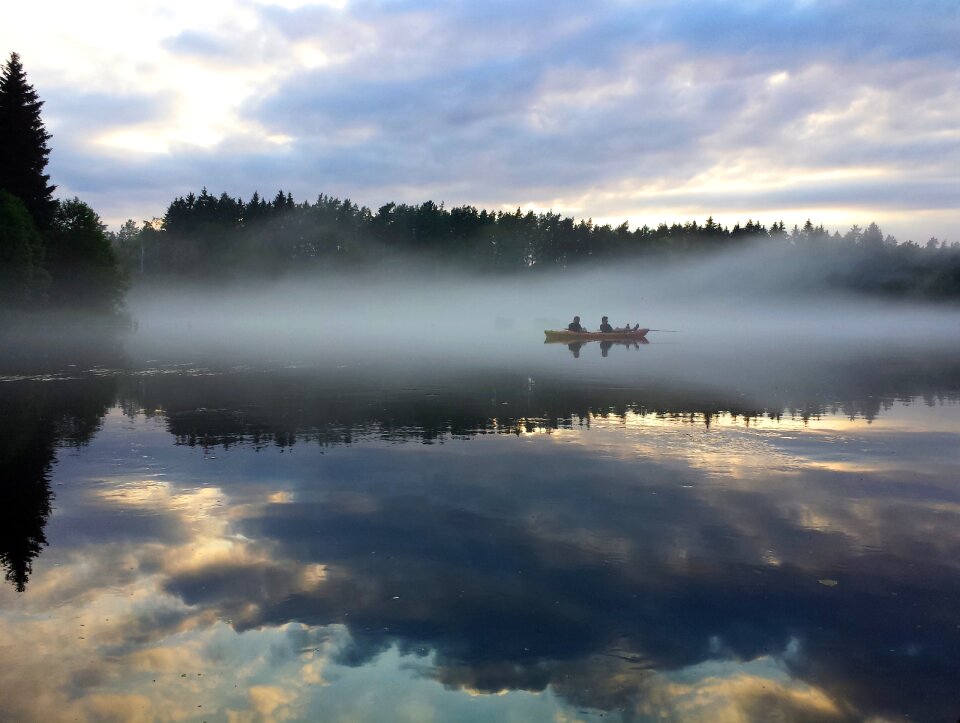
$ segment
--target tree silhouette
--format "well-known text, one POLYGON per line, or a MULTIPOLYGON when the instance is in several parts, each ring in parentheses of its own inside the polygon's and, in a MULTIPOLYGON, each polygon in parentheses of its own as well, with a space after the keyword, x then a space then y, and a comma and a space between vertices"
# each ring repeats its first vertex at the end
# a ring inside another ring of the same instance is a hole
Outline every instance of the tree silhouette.
POLYGON ((49 479, 50 470, 55 454, 56 435, 54 422, 43 413, 41 394, 35 388, 24 390, 4 389, 1 398, 6 413, 0 416, 0 563, 5 569, 5 578, 22 593, 32 571, 32 563, 47 543, 44 528, 51 509, 52 494, 49 479))
MULTIPOLYGON (((58 381, 55 390, 49 382, 26 380, 0 385, 0 543, 0 564, 8 581, 20 592, 25 589, 33 570, 33 563, 47 544, 45 528, 54 500, 50 479, 59 449, 80 447, 87 444, 101 427, 104 416, 115 400, 117 381, 114 377, 96 376, 58 381)), ((0 375, 61 369, 67 359, 85 368, 97 365, 119 365, 122 359, 119 337, 111 333, 86 330, 75 337, 60 335, 35 337, 14 332, 0 334, 0 375)))
POLYGON ((51 300, 54 304, 76 306, 95 311, 112 312, 119 306, 126 288, 126 280, 119 266, 117 257, 105 232, 105 227, 97 215, 87 204, 75 198, 57 203, 47 236, 49 260, 48 267, 52 275, 50 291, 51 300))
POLYGON ((615 227, 563 216, 555 211, 490 211, 467 205, 449 208, 429 200, 417 205, 389 202, 374 211, 351 202, 320 194, 315 203, 295 202, 290 193, 279 190, 271 203, 255 192, 247 203, 223 193, 218 198, 205 189, 176 198, 168 207, 161 226, 145 226, 139 240, 148 260, 144 273, 143 254, 124 256, 131 273, 199 279, 258 277, 326 271, 337 273, 356 268, 390 270, 397 261, 414 261, 424 269, 459 267, 478 273, 532 274, 604 262, 642 265, 650 261, 682 262, 692 257, 751 247, 758 253, 778 254, 791 271, 791 282, 806 291, 816 288, 941 298, 960 297, 960 245, 944 246, 934 239, 925 247, 883 236, 877 224, 853 228, 843 237, 809 221, 788 231, 784 220, 768 226, 751 219, 730 229, 712 218, 633 229, 625 222, 615 227))
POLYGON ((52 196, 55 186, 49 183, 51 177, 44 173, 50 151, 46 142, 52 137, 46 132, 40 113, 43 103, 32 86, 28 83, 18 54, 12 52, 0 75, 0 188, 21 199, 39 227, 44 230, 54 213, 55 203, 52 196))
POLYGON ((43 267, 43 246, 41 238, 26 207, 20 199, 6 191, 0 190, 0 305, 24 306, 42 297, 48 277, 43 267))

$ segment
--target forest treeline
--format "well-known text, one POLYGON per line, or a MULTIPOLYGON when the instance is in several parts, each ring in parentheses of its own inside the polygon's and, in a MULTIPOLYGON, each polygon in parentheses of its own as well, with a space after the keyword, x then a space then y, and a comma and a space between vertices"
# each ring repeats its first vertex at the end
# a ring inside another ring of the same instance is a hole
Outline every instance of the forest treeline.
POLYGON ((788 229, 782 220, 769 227, 751 220, 728 229, 712 220, 632 229, 625 223, 615 226, 576 219, 552 212, 491 211, 466 205, 448 208, 429 200, 417 205, 386 203, 375 212, 350 200, 321 195, 313 202, 296 202, 289 192, 280 191, 269 201, 255 192, 247 202, 222 192, 218 197, 205 189, 172 200, 163 217, 139 225, 130 220, 112 237, 126 270, 135 278, 177 278, 203 280, 241 276, 274 276, 315 271, 392 268, 401 260, 465 268, 474 273, 497 272, 531 273, 543 270, 571 269, 588 264, 625 263, 690 259, 762 241, 762 249, 777 249, 810 273, 795 275, 798 281, 838 289, 941 298, 960 297, 960 244, 930 239, 921 245, 912 241, 899 242, 872 223, 865 228, 854 226, 842 235, 810 222, 788 229))
MULTIPOLYGON (((760 254, 774 250, 784 255, 782 268, 800 269, 789 282, 799 286, 934 298, 960 298, 960 245, 930 239, 922 245, 885 236, 876 224, 852 228, 842 235, 811 223, 788 230, 782 220, 769 227, 751 221, 728 228, 712 220, 631 229, 626 222, 614 227, 551 212, 491 211, 468 205, 449 207, 429 200, 419 204, 386 203, 375 212, 350 200, 321 195, 313 203, 295 201, 290 192, 279 191, 270 201, 255 193, 248 201, 203 190, 173 199, 162 217, 138 224, 130 219, 116 232, 109 232, 94 210, 80 199, 55 199, 46 166, 50 150, 41 114, 43 103, 27 80, 19 56, 12 52, 0 73, 0 310, 66 310, 118 314, 130 281, 170 280, 211 281, 365 269, 395 270, 397 263, 413 261, 432 268, 457 267, 475 274, 508 273, 525 274, 603 264, 644 264, 654 261, 699 259, 718 251, 746 247, 760 254)), ((738 282, 751 283, 748 273, 738 282)))

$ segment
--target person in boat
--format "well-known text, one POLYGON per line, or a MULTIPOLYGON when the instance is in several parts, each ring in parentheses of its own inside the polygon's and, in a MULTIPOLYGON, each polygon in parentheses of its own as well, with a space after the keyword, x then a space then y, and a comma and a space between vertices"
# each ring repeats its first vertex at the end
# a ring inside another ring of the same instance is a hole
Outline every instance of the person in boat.
POLYGON ((609 324, 607 316, 603 316, 602 319, 601 324, 599 328, 600 332, 609 333, 614 331, 613 327, 609 324))
POLYGON ((570 324, 568 324, 567 330, 573 332, 581 332, 585 331, 581 325, 579 316, 575 316, 570 324))

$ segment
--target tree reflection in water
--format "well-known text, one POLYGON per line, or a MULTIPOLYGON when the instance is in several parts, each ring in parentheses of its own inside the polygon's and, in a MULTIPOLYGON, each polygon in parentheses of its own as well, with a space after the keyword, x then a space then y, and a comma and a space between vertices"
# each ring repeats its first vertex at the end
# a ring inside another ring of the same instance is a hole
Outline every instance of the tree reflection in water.
POLYGON ((50 483, 50 471, 55 462, 58 448, 86 445, 100 427, 100 423, 115 399, 116 379, 107 377, 85 379, 33 380, 0 384, 0 521, 0 557, 6 570, 6 576, 20 592, 24 590, 32 569, 32 563, 47 543, 44 531, 53 498, 50 483))
MULTIPOLYGON (((96 512, 72 554, 100 575, 76 600, 129 596, 128 615, 112 629, 116 599, 96 609, 102 640, 63 670, 65 698, 92 707, 129 686, 159 711, 179 698, 173 685, 204 661, 204 685, 218 665, 231 668, 230 687, 210 688, 203 710, 276 712, 314 718, 353 676, 397 660, 392 684, 412 690, 411 671, 454 692, 552 691, 562 703, 642 721, 659 708, 683 719, 682 699, 725 694, 748 719, 762 720, 765 709, 812 720, 850 720, 907 713, 922 720, 951 712, 943 697, 957 668, 957 577, 956 494, 948 483, 957 433, 933 407, 938 427, 918 435, 901 424, 920 399, 958 401, 956 359, 940 363, 862 366, 834 378, 821 373, 817 386, 767 390, 750 396, 663 379, 591 379, 513 369, 404 377, 331 368, 140 370, 2 383, 3 557, 12 584, 24 589, 50 514, 50 476, 69 486, 77 472, 51 466, 61 446, 90 444, 103 485, 82 490, 63 514, 76 529, 96 512), (113 405, 129 413, 136 435, 171 473, 162 481, 109 476, 121 417, 111 414, 104 436, 94 435, 113 405), (290 681, 323 681, 326 700, 290 681)), ((39 615, 63 603, 36 597, 39 615)))

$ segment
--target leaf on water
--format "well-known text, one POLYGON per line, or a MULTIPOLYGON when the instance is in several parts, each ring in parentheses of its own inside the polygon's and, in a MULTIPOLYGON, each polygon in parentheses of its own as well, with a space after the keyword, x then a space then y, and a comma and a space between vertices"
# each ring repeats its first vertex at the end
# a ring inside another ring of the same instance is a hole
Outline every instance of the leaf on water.
POLYGON ((818 579, 819 584, 829 587, 833 587, 838 585, 838 580, 823 578, 825 579, 818 579))

